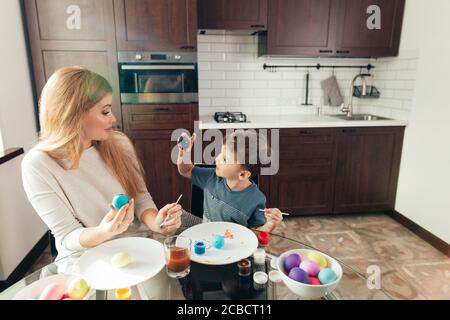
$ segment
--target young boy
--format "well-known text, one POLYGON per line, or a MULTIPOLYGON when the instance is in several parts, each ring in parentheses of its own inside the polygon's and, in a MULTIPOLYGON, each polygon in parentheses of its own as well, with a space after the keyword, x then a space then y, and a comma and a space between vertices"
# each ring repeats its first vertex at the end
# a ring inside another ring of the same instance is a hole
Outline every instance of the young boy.
MULTIPOLYGON (((266 197, 250 179, 252 175, 258 174, 261 166, 250 159, 257 155, 250 155, 251 149, 248 141, 259 141, 257 134, 251 131, 244 131, 240 130, 227 137, 223 144, 221 152, 215 160, 217 168, 202 168, 194 166, 190 163, 184 163, 183 159, 190 159, 190 152, 197 137, 194 133, 190 140, 190 146, 185 150, 179 148, 178 163, 178 170, 181 175, 192 180, 192 183, 204 190, 204 210, 203 222, 218 221, 232 222, 264 232, 270 232, 283 221, 283 217, 279 209, 266 209, 266 197), (245 146, 239 150, 237 141, 245 141, 245 146)), ((269 148, 267 143, 258 147, 264 152, 269 148)))

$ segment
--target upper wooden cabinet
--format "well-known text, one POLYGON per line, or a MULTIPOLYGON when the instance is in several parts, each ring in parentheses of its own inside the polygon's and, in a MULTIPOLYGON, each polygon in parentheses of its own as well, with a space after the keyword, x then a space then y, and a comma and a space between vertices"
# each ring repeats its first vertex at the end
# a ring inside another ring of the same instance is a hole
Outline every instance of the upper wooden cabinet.
POLYGON ((269 25, 267 37, 267 54, 286 55, 296 55, 315 56, 332 55, 334 51, 335 41, 335 28, 329 27, 336 24, 337 3, 332 0, 269 0, 269 25))
POLYGON ((259 35, 260 40, 259 55, 292 55, 312 57, 322 56, 343 57, 373 57, 394 56, 398 54, 405 0, 269 0, 268 32, 259 35))
POLYGON ((62 67, 81 65, 105 77, 110 82, 114 89, 113 94, 113 111, 117 118, 116 129, 121 129, 122 122, 118 81, 116 37, 114 23, 113 0, 24 0, 24 6, 27 26, 33 65, 34 77, 37 94, 40 95, 42 90, 50 76, 57 70, 62 67))
POLYGON ((116 22, 117 44, 119 51, 196 51, 197 45, 197 0, 114 0, 114 5, 116 22))
POLYGON ((199 29, 216 29, 239 30, 265 30, 267 27, 267 14, 268 0, 198 0, 198 25, 199 29))
POLYGON ((339 10, 337 26, 338 33, 336 44, 336 53, 343 56, 370 57, 395 56, 398 55, 405 0, 341 0, 339 3, 339 10), (377 18, 379 24, 377 25, 377 18))

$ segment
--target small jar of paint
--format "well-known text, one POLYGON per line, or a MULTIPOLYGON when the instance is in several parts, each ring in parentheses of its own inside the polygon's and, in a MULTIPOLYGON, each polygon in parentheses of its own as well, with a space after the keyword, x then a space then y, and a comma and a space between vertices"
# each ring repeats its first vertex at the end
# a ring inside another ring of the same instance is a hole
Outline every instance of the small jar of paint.
POLYGON ((259 248, 254 252, 253 256, 255 265, 256 264, 259 265, 263 265, 265 264, 266 252, 264 248, 259 248))
POLYGON ((260 232, 258 235, 258 240, 260 245, 263 246, 267 246, 269 244, 270 240, 270 234, 266 232, 260 232))
POLYGON ((196 242, 194 246, 194 250, 195 254, 200 255, 201 255, 205 254, 206 250, 206 246, 204 242, 196 242))
POLYGON ((115 290, 115 294, 116 300, 132 300, 132 293, 131 288, 120 288, 115 290))
POLYGON ((242 260, 238 262, 238 272, 239 276, 244 277, 250 276, 251 272, 251 261, 248 259, 242 259, 242 260))

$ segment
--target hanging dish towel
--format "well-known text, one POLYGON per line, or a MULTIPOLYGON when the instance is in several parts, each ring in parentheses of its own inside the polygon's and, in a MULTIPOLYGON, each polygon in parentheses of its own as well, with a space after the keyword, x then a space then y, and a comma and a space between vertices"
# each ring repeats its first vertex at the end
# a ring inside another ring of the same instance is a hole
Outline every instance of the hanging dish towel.
POLYGON ((334 106, 340 106, 344 102, 340 90, 336 77, 334 75, 321 82, 321 86, 324 92, 325 103, 329 103, 329 105, 334 106))

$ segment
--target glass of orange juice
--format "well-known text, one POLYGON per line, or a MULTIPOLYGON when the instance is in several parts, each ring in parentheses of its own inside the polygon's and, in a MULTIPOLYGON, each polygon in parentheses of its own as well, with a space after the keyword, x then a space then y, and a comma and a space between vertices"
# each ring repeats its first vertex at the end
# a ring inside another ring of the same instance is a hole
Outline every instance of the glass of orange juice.
POLYGON ((186 277, 190 272, 190 263, 191 247, 192 243, 191 239, 185 237, 179 236, 172 236, 165 239, 164 244, 165 253, 166 261, 166 267, 167 273, 169 277, 178 279, 186 277))

